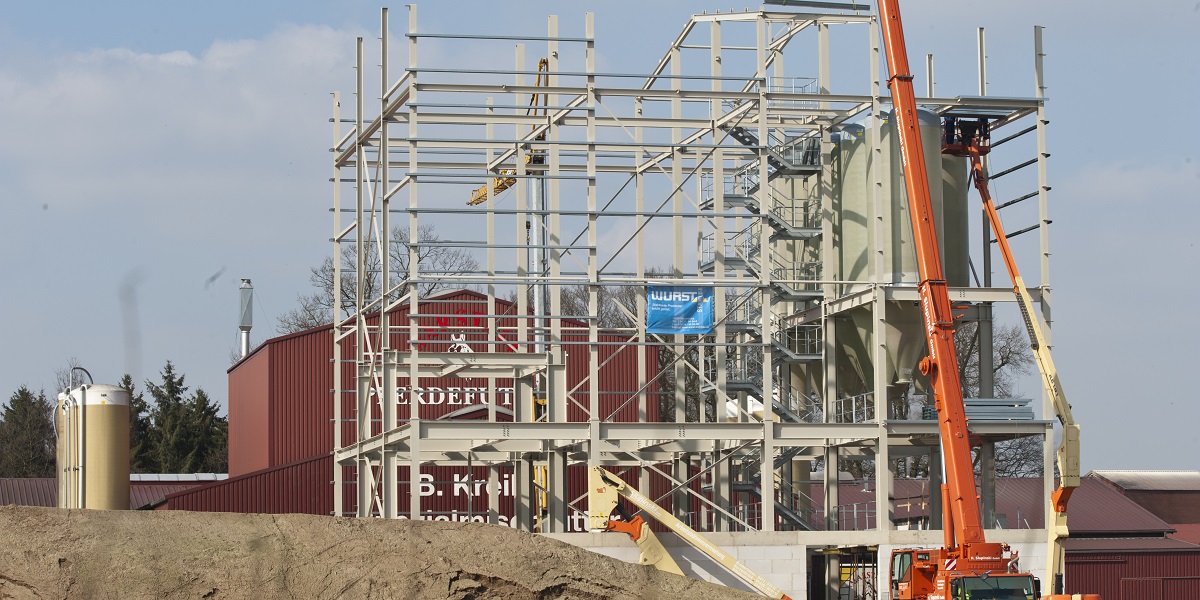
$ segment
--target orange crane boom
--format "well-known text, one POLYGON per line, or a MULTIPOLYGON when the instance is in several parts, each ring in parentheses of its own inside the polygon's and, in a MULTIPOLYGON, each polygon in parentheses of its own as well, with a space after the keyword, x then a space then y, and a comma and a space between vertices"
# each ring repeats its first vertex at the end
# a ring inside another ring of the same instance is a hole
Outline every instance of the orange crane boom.
POLYGON ((894 107, 894 122, 897 130, 920 279, 918 288, 929 353, 919 364, 921 373, 929 377, 937 410, 946 476, 942 491, 944 548, 933 550, 896 550, 892 552, 891 597, 896 600, 942 598, 1032 598, 1041 592, 1034 577, 1017 569, 1018 555, 1005 544, 986 542, 978 501, 965 411, 954 340, 955 320, 942 267, 920 131, 912 75, 909 68, 898 0, 878 0, 885 50, 890 71, 889 86, 894 107))
POLYGON ((894 117, 898 133, 907 195, 911 213, 920 278, 919 293, 930 355, 921 361, 920 371, 930 379, 938 415, 950 504, 945 508, 953 523, 942 523, 947 534, 946 548, 953 549, 960 545, 984 541, 982 522, 976 491, 965 412, 953 335, 955 324, 939 251, 913 86, 913 78, 909 69, 900 14, 896 0, 878 0, 885 48, 891 74, 888 83, 895 109, 894 117))

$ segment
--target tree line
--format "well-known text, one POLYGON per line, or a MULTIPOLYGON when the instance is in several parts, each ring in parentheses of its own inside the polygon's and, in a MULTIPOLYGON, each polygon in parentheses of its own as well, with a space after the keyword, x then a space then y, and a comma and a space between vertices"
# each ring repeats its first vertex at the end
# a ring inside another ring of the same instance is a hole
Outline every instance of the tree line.
MULTIPOLYGON (((146 380, 144 392, 137 390, 131 376, 126 373, 117 384, 130 393, 129 415, 130 423, 130 473, 227 473, 228 455, 228 419, 217 415, 219 407, 201 387, 190 393, 183 374, 168 360, 157 382, 146 380)), ((56 401, 49 398, 44 390, 35 392, 23 385, 12 394, 0 413, 0 477, 54 477, 56 436, 54 421, 56 401)), ((59 376, 61 387, 68 388, 70 379, 59 376)))

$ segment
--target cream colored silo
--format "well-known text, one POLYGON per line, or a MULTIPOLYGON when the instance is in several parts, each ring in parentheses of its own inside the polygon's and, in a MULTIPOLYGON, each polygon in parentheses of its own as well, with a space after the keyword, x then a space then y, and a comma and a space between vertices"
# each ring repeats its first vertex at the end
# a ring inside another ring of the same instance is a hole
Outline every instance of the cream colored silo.
POLYGON ((129 392, 117 386, 102 384, 89 384, 59 395, 55 418, 58 435, 57 441, 59 506, 65 508, 82 508, 108 510, 124 510, 129 508, 129 392))
MULTIPOLYGON (((874 124, 869 118, 865 123, 843 125, 836 134, 834 156, 834 214, 833 232, 837 279, 852 282, 841 289, 846 294, 866 289, 870 283, 915 286, 919 281, 911 219, 894 122, 888 113, 881 114, 878 124, 880 153, 878 165, 873 165, 874 124), (878 177, 882 214, 876 215, 872 208, 876 181, 878 177)), ((941 259, 949 286, 968 286, 968 173, 964 158, 941 155, 941 120, 929 111, 917 110, 924 149, 941 259)), ((848 312, 836 325, 839 342, 838 373, 839 385, 848 395, 871 389, 873 370, 870 309, 865 307, 848 312)), ((909 303, 891 303, 887 308, 887 361, 885 378, 892 384, 907 384, 918 361, 927 351, 919 308, 909 303)))

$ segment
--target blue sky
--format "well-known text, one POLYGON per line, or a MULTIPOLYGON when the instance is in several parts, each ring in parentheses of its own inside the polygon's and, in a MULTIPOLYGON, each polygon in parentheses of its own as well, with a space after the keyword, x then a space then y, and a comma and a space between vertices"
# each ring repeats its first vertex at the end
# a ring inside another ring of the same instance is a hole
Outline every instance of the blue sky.
MULTIPOLYGON (((51 388, 55 372, 73 355, 101 381, 114 381, 127 370, 143 381, 170 359, 196 384, 224 403, 229 350, 236 344, 237 279, 251 276, 257 289, 255 344, 272 333, 272 321, 308 289, 308 269, 328 253, 330 91, 352 89, 354 36, 377 37, 378 2, 105 2, 7 3, 0 29, 0 120, 6 144, 0 149, 0 191, 6 211, 0 245, 0 268, 10 282, 0 292, 8 342, 0 352, 0 394, 9 395, 18 385, 51 388)), ((1145 7, 1107 1, 921 1, 903 5, 910 54, 920 81, 924 54, 935 53, 940 94, 970 94, 975 82, 975 27, 987 26, 990 94, 1032 95, 1032 27, 1045 24, 1050 130, 1055 357, 1084 433, 1084 468, 1197 468, 1199 411, 1189 382, 1197 355, 1200 254, 1195 246, 1200 168, 1196 126, 1188 107, 1199 95, 1194 59, 1200 52, 1200 3, 1190 0, 1157 1, 1145 7)), ((420 25, 425 31, 542 34, 547 13, 559 14, 564 34, 581 33, 582 12, 595 11, 599 58, 613 71, 649 70, 692 10, 731 8, 727 2, 419 2, 420 25)), ((404 31, 404 5, 392 5, 392 36, 404 31)), ((470 47, 447 47, 460 58, 471 54, 470 47)), ((1028 278, 1036 270, 1030 256, 1023 263, 1028 278)))

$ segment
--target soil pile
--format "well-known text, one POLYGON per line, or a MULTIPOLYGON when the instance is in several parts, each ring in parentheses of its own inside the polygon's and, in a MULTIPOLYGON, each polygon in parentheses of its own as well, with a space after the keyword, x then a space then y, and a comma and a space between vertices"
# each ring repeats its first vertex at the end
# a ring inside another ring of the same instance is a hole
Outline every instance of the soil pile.
POLYGON ((738 591, 629 564, 553 540, 502 527, 468 523, 336 518, 305 515, 256 515, 170 511, 90 511, 0 506, 0 598, 351 598, 518 599, 701 598, 715 600, 754 597, 738 591))

